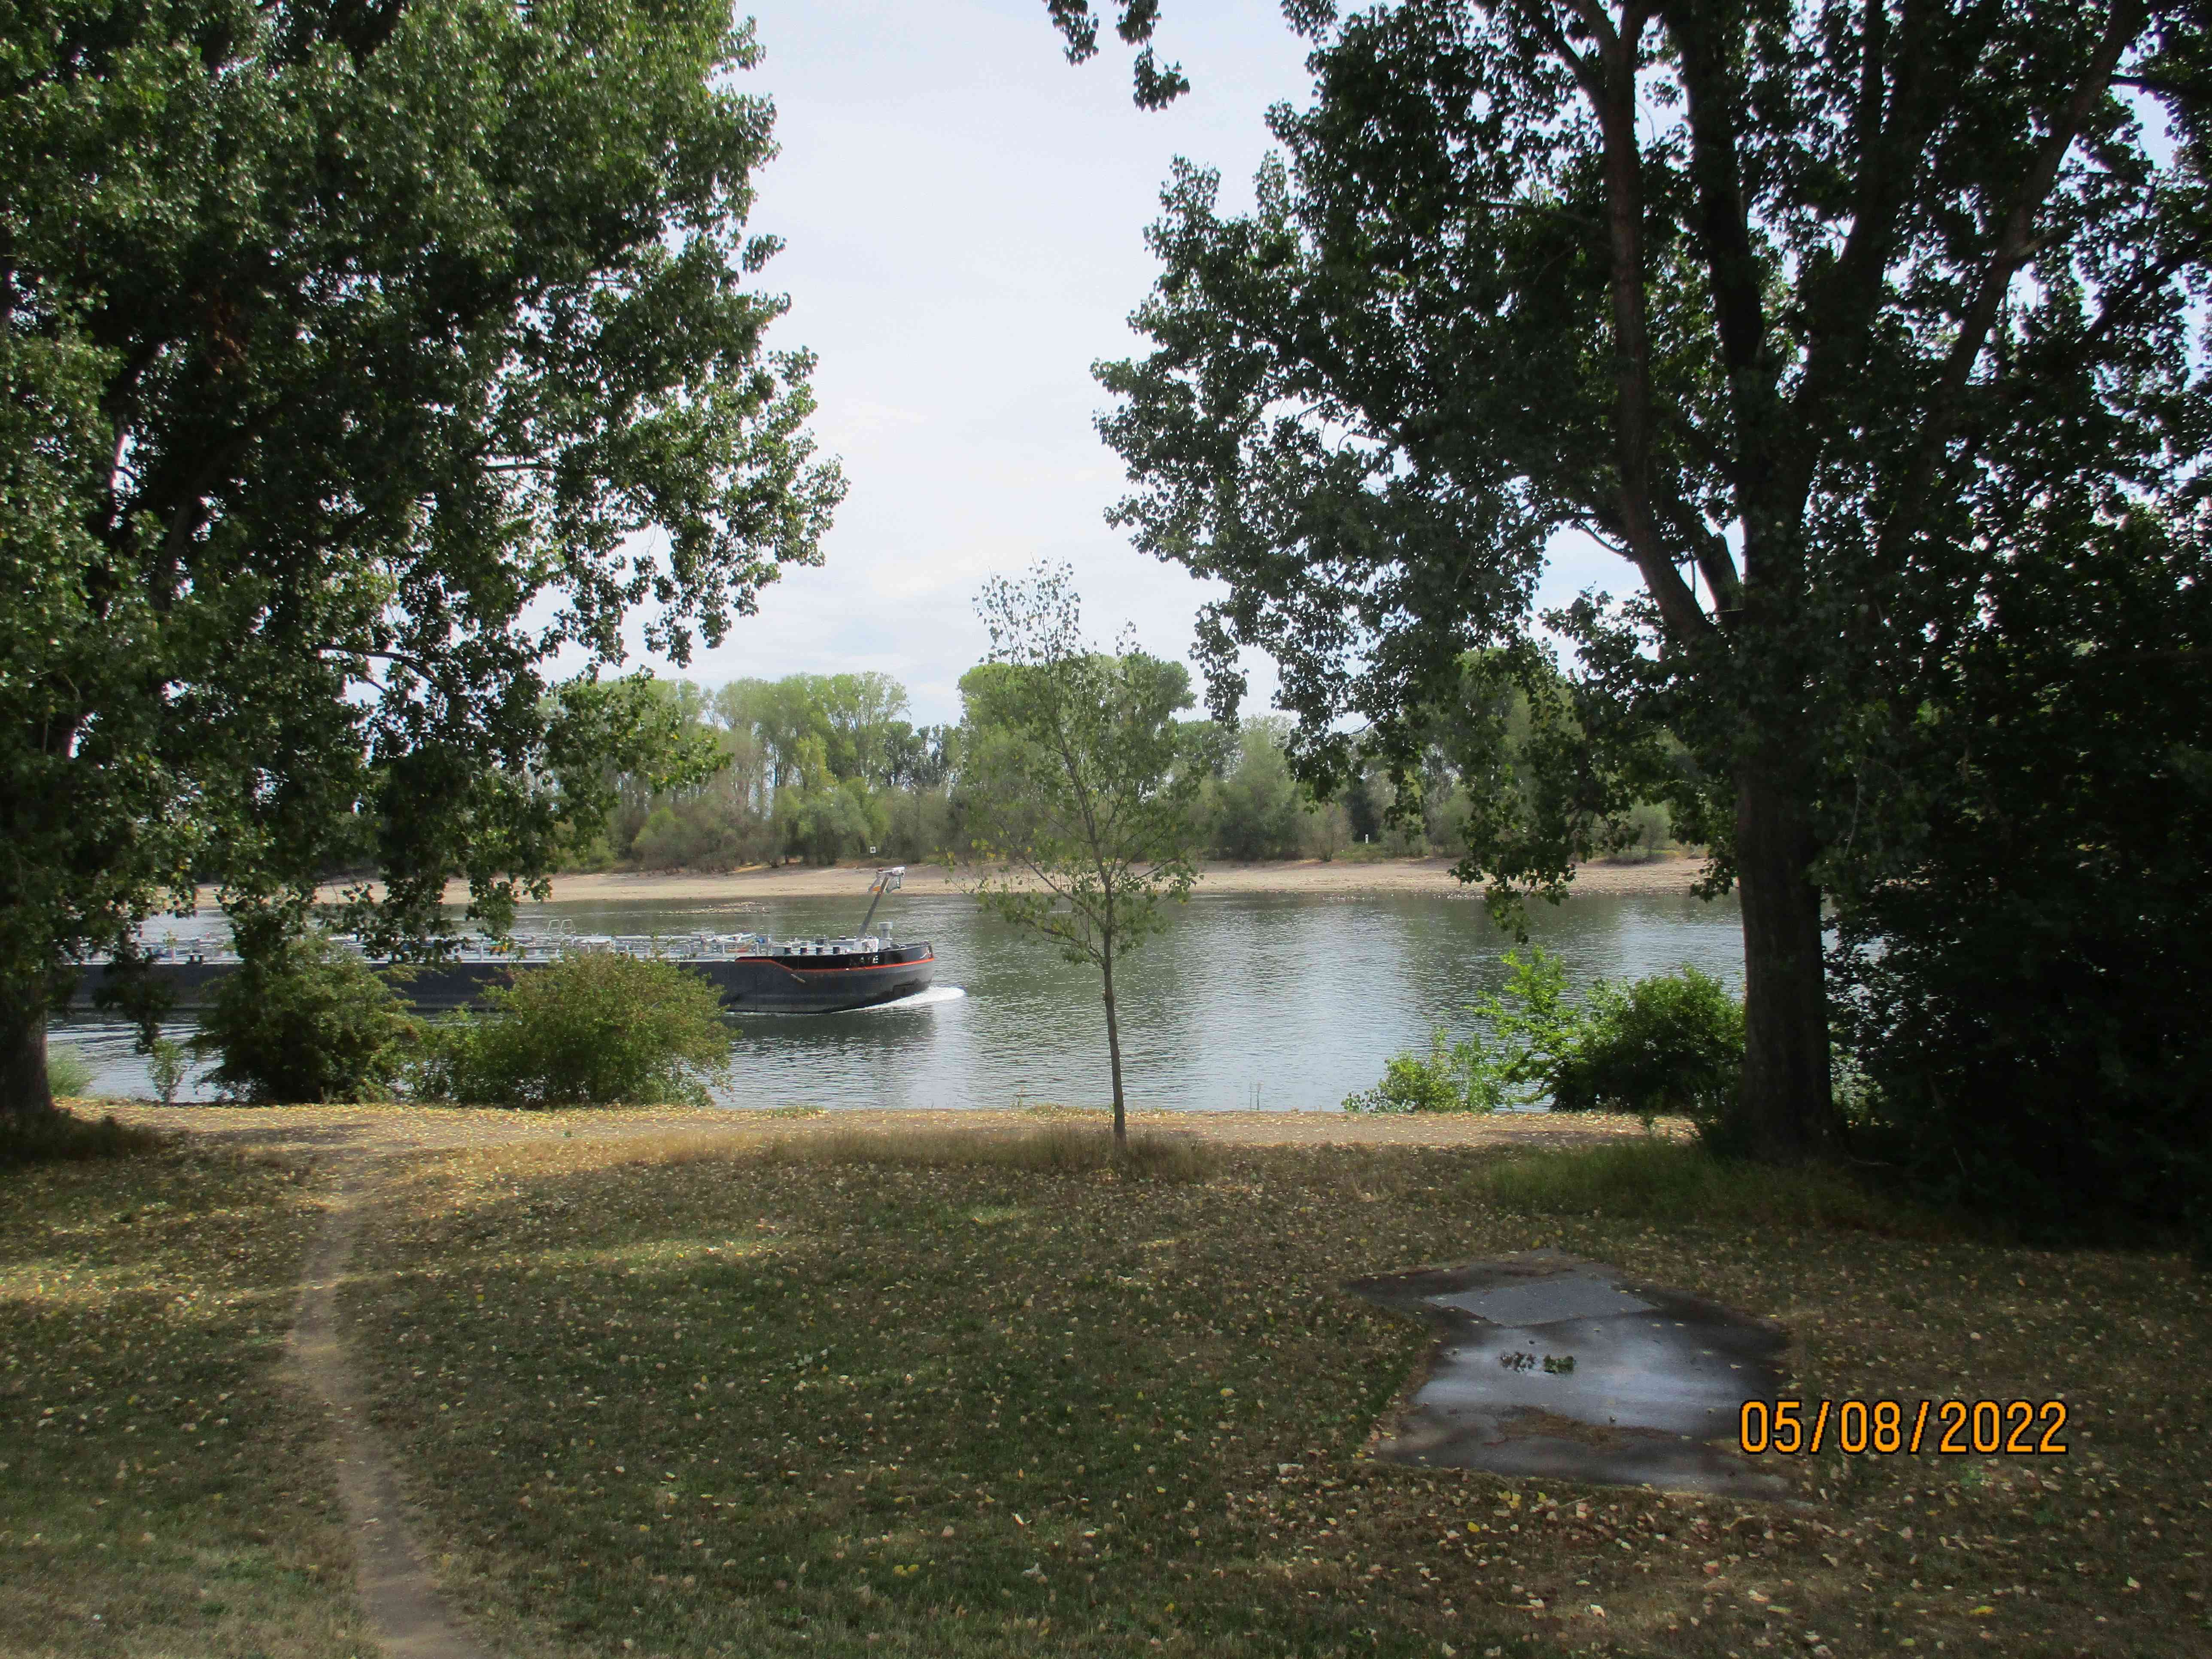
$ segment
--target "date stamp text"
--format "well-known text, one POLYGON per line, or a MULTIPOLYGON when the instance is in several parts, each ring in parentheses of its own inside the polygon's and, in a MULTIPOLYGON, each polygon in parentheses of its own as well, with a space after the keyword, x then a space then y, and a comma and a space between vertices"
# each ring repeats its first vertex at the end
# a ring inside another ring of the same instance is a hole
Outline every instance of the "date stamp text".
POLYGON ((1850 1454, 1919 1455, 1925 1446, 1941 1455, 2063 1455, 2069 1449, 2063 1437, 2069 1407, 2061 1400, 1850 1400, 1746 1401, 1740 1415, 1740 1443, 1746 1455, 1815 1455, 1829 1448, 1850 1454))

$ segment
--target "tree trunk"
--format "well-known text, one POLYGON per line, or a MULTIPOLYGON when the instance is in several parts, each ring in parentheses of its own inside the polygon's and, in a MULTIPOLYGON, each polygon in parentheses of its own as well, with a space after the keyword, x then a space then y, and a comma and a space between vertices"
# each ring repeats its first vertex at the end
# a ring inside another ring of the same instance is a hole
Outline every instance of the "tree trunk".
POLYGON ((1820 896, 1808 872, 1818 848, 1804 793, 1777 781, 1771 774, 1752 773, 1738 784, 1736 854, 1746 965, 1746 1052, 1741 1086, 1728 1138, 1736 1147, 1763 1161, 1796 1163, 1832 1148, 1838 1128, 1832 1095, 1820 896))
POLYGON ((21 1121, 50 1114, 53 1107, 47 1072, 46 1006, 42 996, 0 993, 0 1116, 21 1121))
POLYGON ((1117 1150, 1126 1149, 1127 1140, 1125 1103, 1121 1052, 1119 1045, 1117 1011, 1114 988, 1112 951, 1109 939, 1102 954, 1104 1006, 1109 1043, 1113 1094, 1113 1135, 1117 1150))

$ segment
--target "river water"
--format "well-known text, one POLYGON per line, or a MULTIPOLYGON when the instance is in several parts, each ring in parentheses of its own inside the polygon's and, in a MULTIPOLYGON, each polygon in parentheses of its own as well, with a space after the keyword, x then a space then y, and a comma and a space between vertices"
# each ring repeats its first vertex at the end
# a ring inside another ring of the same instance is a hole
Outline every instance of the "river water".
MULTIPOLYGON (((1425 1045, 1435 1023, 1465 1030, 1464 1005, 1502 981, 1501 956, 1513 945, 1473 895, 1234 895, 1195 897, 1117 971, 1127 1091, 1133 1107, 1194 1109, 1326 1109, 1375 1082, 1392 1054, 1425 1045)), ((938 960, 935 989, 904 1003, 831 1016, 750 1016, 741 1020, 726 1103, 737 1105, 942 1109, 1036 1103, 1104 1105, 1111 1096, 1097 971, 1065 962, 1039 940, 986 916, 962 896, 901 896, 884 907, 902 940, 932 940, 938 960)), ((1678 896, 1590 896, 1531 908, 1531 938, 1561 957, 1577 988, 1599 977, 1632 978, 1692 963, 1740 990, 1743 960, 1736 905, 1678 896)), ((858 924, 860 903, 800 899, 720 902, 558 902, 530 908, 520 926, 568 922, 580 931, 630 933, 750 931, 781 937, 838 936, 858 924)), ((151 1095, 127 1028, 81 1018, 55 1024, 51 1041, 78 1049, 93 1064, 99 1094, 151 1095)))

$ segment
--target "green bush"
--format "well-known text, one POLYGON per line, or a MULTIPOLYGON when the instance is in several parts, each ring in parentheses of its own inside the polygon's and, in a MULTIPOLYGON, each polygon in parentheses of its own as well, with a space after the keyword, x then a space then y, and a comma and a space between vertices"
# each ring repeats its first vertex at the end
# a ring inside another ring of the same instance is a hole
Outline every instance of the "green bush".
POLYGON ((79 1050, 65 1046, 50 1046, 47 1052, 47 1074, 50 1094, 58 1098, 83 1097, 90 1088, 94 1074, 90 1064, 79 1050))
POLYGON ((1388 1061, 1382 1079, 1373 1088, 1348 1096, 1343 1103, 1344 1110, 1357 1114, 1392 1114, 1480 1110, 1485 1108, 1470 1104, 1464 1069, 1441 1029, 1432 1035, 1430 1054, 1403 1054, 1388 1061))
POLYGON ((584 952, 514 974, 512 985, 488 993, 483 1015, 465 1015, 428 1031, 412 1077, 415 1092, 428 1098, 526 1108, 706 1100, 706 1082, 726 1073, 732 1035, 722 1021, 718 992, 703 979, 668 963, 608 952, 584 952))
POLYGON ((2061 495, 2043 503, 1971 589, 1944 652, 1909 653, 1905 677, 1883 699, 1893 717, 1866 728, 1838 793, 1860 826, 1860 781, 1883 780, 1852 842, 1827 859, 1839 936, 1830 962, 1843 1045, 1863 1080, 1847 1109, 1855 1153, 1933 1200, 1999 1212, 2040 1242, 2154 1242, 2179 1233, 2212 1254, 2212 885, 2203 876, 2212 825, 2212 690, 2203 643, 2212 637, 2212 545, 2197 515, 2106 508, 2061 495))
POLYGON ((1455 1042, 1442 1026, 1433 1030, 1428 1055, 1404 1054, 1389 1061, 1381 1084, 1346 1098, 1343 1109, 1353 1113, 1490 1112, 1509 1105, 1533 1104, 1549 1085, 1550 1072, 1577 1036, 1580 1017, 1565 1005, 1565 969, 1559 959, 1537 947, 1526 957, 1510 951, 1503 959, 1509 975, 1500 993, 1483 996, 1468 1010, 1482 1028, 1455 1042))
POLYGON ((1601 981, 1594 986, 1572 1042, 1548 1069, 1553 1109, 1613 1109, 1645 1116, 1681 1115, 1710 1123, 1725 1109, 1738 1087, 1745 1043, 1743 1006, 1715 979, 1686 964, 1678 973, 1651 976, 1622 987, 1601 981))
POLYGON ((783 854, 817 866, 830 866, 852 852, 879 844, 884 826, 876 821, 881 813, 872 810, 865 785, 856 781, 777 788, 774 796, 773 822, 783 854))
POLYGON ((1238 861, 1291 858, 1300 854, 1305 805, 1291 774, 1282 743, 1289 722, 1277 717, 1249 720, 1239 735, 1239 760, 1225 777, 1208 783, 1200 812, 1215 855, 1238 861))
POLYGON ((631 863, 645 869, 726 870, 748 862, 764 861, 772 853, 772 844, 764 827, 719 795, 677 800, 653 808, 636 833, 628 849, 631 863))
POLYGON ((1482 997, 1468 1011, 1478 1022, 1477 1030, 1455 1042, 1442 1027, 1434 1031, 1428 1054, 1404 1054, 1390 1060, 1378 1085, 1346 1097, 1345 1110, 1370 1113, 1486 1111, 1547 1100, 1554 1110, 1610 1109, 1651 1116, 1686 1115, 1710 1124, 1733 1095, 1741 1070, 1744 1041, 1742 1006, 1714 979, 1692 967, 1623 985, 1597 981, 1581 1010, 1567 1006, 1565 969, 1558 958, 1536 947, 1525 957, 1510 951, 1504 959, 1509 975, 1500 992, 1482 997))
POLYGON ((188 1070, 186 1052, 183 1045, 170 1038, 156 1038, 148 1049, 149 1078, 159 1098, 164 1105, 174 1103, 175 1097, 185 1080, 188 1070))
POLYGON ((1659 858, 1674 839, 1671 814, 1662 803, 1638 802, 1627 813, 1625 824, 1631 838, 1607 858, 1607 862, 1619 864, 1650 862, 1659 858))
POLYGON ((209 1079, 228 1097, 254 1102, 314 1103, 390 1098, 419 1028, 386 980, 363 959, 318 933, 284 941, 266 958, 250 959, 223 978, 189 1046, 196 1055, 218 1057, 209 1079))

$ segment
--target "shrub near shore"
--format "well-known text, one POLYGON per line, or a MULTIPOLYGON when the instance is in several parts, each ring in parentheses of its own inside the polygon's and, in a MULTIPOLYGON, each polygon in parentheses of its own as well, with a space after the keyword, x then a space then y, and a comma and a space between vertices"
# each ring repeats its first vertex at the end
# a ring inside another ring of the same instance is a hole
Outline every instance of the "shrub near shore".
POLYGON ((418 1028, 385 975, 326 936, 313 933, 285 942, 266 957, 248 959, 223 978, 190 1047, 198 1056, 217 1060, 208 1079, 232 1097, 258 1103, 313 1103, 388 1098, 398 1083, 418 1028))
POLYGON ((425 1098, 531 1108, 628 1103, 705 1102, 708 1083, 726 1075, 732 1038, 714 986, 672 963, 610 951, 586 951, 514 975, 513 984, 487 993, 482 1014, 464 1013, 425 1032, 423 1055, 412 1072, 413 1091, 425 1098))
POLYGON ((1743 1005, 1713 978, 1691 965, 1623 985, 1597 980, 1582 1007, 1569 1004, 1566 969, 1556 956, 1534 946, 1526 956, 1509 951, 1503 961, 1508 975, 1502 990, 1480 998, 1468 1010, 1478 1029, 1455 1042, 1443 1026, 1433 1031, 1429 1054, 1405 1054, 1390 1060, 1381 1083, 1344 1101, 1350 1112, 1489 1111, 1509 1106, 1547 1105, 1556 1111, 1615 1110, 1644 1116, 1689 1116, 1705 1127, 1716 1123, 1740 1076, 1744 1047, 1743 1005))
POLYGON ((486 992, 482 1010, 429 1024, 410 1015, 381 973, 331 941, 311 934, 265 963, 248 963, 227 978, 191 1048, 220 1059, 210 1077, 231 1097, 248 1101, 303 1103, 390 1099, 401 1087, 418 1099, 531 1108, 594 1104, 703 1102, 708 1084, 726 1074, 732 1037, 713 986, 671 963, 609 951, 578 952, 511 975, 512 983, 486 992))

